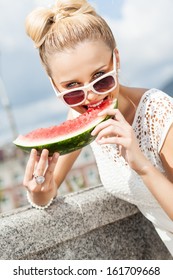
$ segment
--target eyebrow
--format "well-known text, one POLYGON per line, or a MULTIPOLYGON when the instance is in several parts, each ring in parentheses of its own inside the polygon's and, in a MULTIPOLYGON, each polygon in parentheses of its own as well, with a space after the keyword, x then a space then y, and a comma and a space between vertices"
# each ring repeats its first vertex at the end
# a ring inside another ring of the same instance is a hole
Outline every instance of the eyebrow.
MULTIPOLYGON (((108 65, 104 64, 106 65, 103 65, 91 73, 91 77, 92 76, 97 72, 101 70, 103 68, 107 66, 108 68, 108 65)), ((79 79, 74 79, 76 78, 69 80, 68 81, 64 81, 60 82, 61 86, 63 84, 67 84, 78 80, 79 79)))

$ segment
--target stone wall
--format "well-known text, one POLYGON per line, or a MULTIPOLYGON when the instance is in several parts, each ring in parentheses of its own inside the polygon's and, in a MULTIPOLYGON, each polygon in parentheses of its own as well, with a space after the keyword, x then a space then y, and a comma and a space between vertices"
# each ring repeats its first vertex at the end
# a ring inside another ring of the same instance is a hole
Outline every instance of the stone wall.
POLYGON ((158 236, 150 222, 149 222, 141 215, 136 207, 112 196, 111 194, 107 193, 103 186, 95 186, 81 191, 58 197, 49 209, 40 211, 27 206, 5 214, 0 214, 0 259, 4 260, 35 259, 53 260, 60 259, 67 260, 86 259, 91 260, 102 259, 109 260, 113 259, 117 260, 128 259, 172 259, 166 248, 158 236))

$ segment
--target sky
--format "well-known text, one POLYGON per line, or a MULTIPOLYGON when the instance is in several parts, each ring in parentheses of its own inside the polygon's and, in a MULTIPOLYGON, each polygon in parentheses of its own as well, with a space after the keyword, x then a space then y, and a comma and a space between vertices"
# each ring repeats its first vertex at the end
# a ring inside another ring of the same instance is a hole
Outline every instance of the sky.
MULTIPOLYGON (((11 108, 10 113, 1 104, 5 101, 2 97, 2 90, 0 96, 0 145, 14 140, 14 136, 20 134, 24 134, 38 127, 45 127, 58 124, 65 120, 68 108, 59 100, 55 96, 45 72, 41 65, 38 52, 34 47, 30 38, 28 38, 25 32, 25 19, 28 13, 38 6, 49 6, 55 1, 51 0, 0 0, 0 77, 3 82, 3 88, 9 100, 11 108), (9 119, 11 119, 13 124, 16 128, 15 134, 11 129, 9 119)), ((91 4, 93 4, 97 11, 109 24, 114 34, 120 54, 121 64, 120 82, 126 85, 131 86, 150 88, 150 87, 161 88, 173 78, 173 32, 172 28, 173 24, 173 0, 90 0, 91 4)))

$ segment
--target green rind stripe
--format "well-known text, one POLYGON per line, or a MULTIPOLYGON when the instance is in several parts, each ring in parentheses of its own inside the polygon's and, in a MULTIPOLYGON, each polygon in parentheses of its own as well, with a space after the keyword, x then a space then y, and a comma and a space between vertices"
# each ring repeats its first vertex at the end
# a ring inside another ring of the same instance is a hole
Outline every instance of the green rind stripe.
POLYGON ((49 156, 52 156, 54 152, 58 152, 61 155, 67 154, 82 148, 87 145, 94 141, 95 137, 93 136, 91 136, 91 132, 94 128, 94 127, 76 136, 69 138, 65 140, 53 143, 36 146, 27 146, 29 147, 18 145, 19 144, 15 144, 24 151, 29 153, 33 147, 34 148, 38 151, 38 154, 41 154, 41 151, 44 149, 48 149, 49 151, 49 156))

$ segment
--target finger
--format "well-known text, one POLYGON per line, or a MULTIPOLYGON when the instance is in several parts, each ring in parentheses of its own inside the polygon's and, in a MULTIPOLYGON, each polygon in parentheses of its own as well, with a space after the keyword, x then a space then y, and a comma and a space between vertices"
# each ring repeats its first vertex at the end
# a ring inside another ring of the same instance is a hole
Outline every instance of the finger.
MULTIPOLYGON (((122 124, 115 120, 111 119, 108 120, 100 123, 94 128, 94 129, 91 133, 92 136, 98 135, 101 131, 107 127, 111 127, 112 131, 114 128, 114 130, 119 128, 119 131, 124 130, 124 126, 122 124)), ((118 133, 117 131, 116 134, 118 133)))
POLYGON ((96 138, 96 142, 100 141, 103 138, 108 138, 116 136, 117 138, 117 136, 120 137, 125 137, 125 131, 123 130, 124 129, 117 126, 109 126, 101 130, 98 134, 96 138))
POLYGON ((50 183, 53 177, 53 175, 57 162, 59 157, 59 153, 54 153, 52 158, 46 171, 45 176, 45 182, 41 190, 44 191, 50 190, 48 189, 52 187, 51 186, 50 183))
POLYGON ((32 148, 29 159, 27 163, 25 172, 24 177, 24 182, 23 180, 24 185, 27 185, 28 181, 30 181, 32 179, 34 171, 36 161, 37 155, 37 150, 33 149, 32 148))
POLYGON ((36 176, 40 176, 43 175, 48 162, 48 157, 49 151, 46 149, 44 149, 41 154, 40 157, 40 158, 35 169, 35 172, 34 172, 36 176))
POLYGON ((96 140, 95 138, 96 142, 97 142, 103 138, 114 136, 115 136, 114 127, 113 126, 109 126, 107 127, 106 127, 100 131, 97 135, 96 140))
POLYGON ((112 126, 114 121, 115 120, 110 120, 109 118, 109 120, 99 123, 94 129, 91 133, 92 137, 93 136, 97 135, 100 131, 109 126, 112 126))
POLYGON ((105 109, 97 114, 99 115, 97 116, 102 116, 106 115, 113 116, 115 120, 116 119, 117 121, 121 121, 125 122, 123 121, 127 122, 126 121, 124 117, 119 110, 120 109, 105 109))
POLYGON ((119 148, 120 146, 120 152, 123 146, 125 146, 126 142, 124 138, 123 137, 115 136, 113 137, 105 137, 107 138, 102 137, 97 143, 101 145, 104 144, 114 144, 118 145, 119 148))

